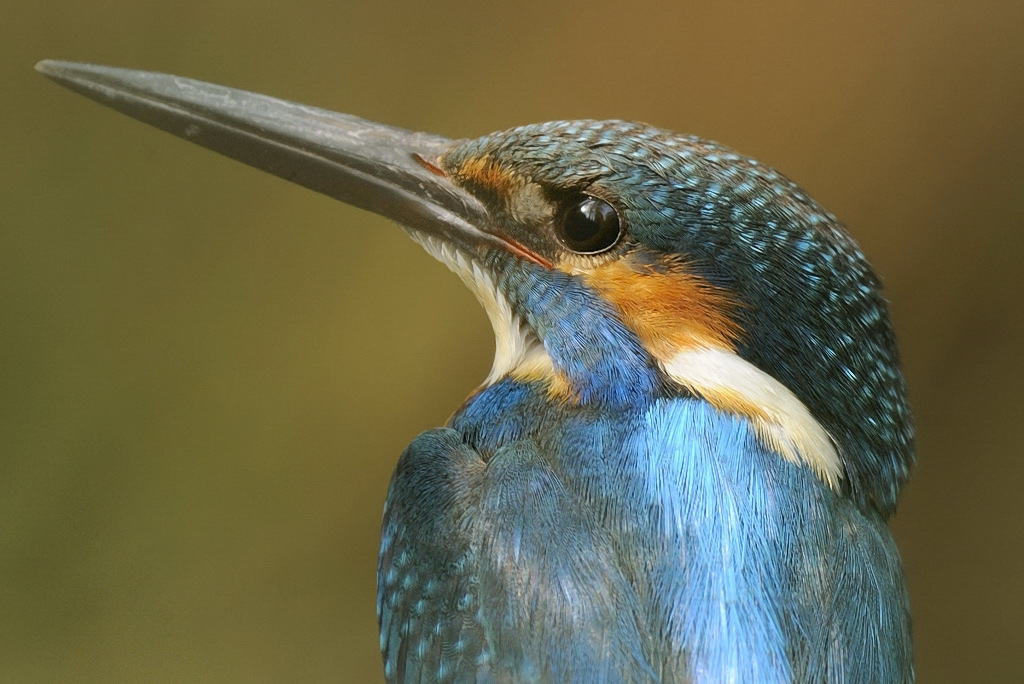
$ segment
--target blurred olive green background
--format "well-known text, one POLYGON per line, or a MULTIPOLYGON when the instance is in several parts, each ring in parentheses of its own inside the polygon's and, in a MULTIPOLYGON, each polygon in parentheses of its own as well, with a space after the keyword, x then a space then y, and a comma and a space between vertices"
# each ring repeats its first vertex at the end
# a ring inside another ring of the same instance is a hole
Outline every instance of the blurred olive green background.
POLYGON ((920 463, 894 522, 912 593, 921 682, 1019 681, 1024 607, 1024 461, 1022 216, 1024 212, 1024 7, 1018 2, 698 3, 587 3, 317 2, 300 5, 232 0, 14 2, 0 13, 0 681, 379 681, 374 578, 379 517, 390 473, 403 447, 421 430, 440 424, 489 369, 493 341, 484 315, 458 281, 390 224, 143 126, 52 84, 31 69, 37 59, 57 58, 167 71, 460 138, 548 118, 635 118, 719 140, 783 170, 847 223, 886 280, 918 422, 920 463))

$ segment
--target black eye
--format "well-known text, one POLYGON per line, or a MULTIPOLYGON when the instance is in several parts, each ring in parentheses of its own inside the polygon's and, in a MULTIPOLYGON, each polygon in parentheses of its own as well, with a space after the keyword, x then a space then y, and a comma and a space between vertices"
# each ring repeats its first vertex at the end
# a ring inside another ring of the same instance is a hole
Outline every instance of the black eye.
POLYGON ((619 239, 621 232, 619 217, 614 208, 607 202, 596 197, 584 196, 563 214, 557 227, 559 238, 568 249, 581 254, 595 254, 611 248, 619 239))

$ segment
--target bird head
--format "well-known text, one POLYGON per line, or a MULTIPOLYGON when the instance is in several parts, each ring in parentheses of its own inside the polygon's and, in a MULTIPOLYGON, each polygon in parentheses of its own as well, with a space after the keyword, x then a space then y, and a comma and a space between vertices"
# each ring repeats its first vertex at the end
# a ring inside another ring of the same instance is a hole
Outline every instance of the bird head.
POLYGON ((673 397, 693 397, 748 420, 760 439, 782 457, 813 470, 828 486, 888 515, 911 466, 913 435, 892 328, 876 275, 842 225, 781 174, 716 143, 639 124, 616 121, 567 121, 525 126, 467 141, 416 133, 263 96, 168 75, 46 61, 37 68, 56 81, 133 116, 222 153, 399 222, 425 249, 456 272, 484 305, 496 334, 496 359, 484 387, 503 382, 534 383, 557 403, 613 411, 673 397))
POLYGON ((506 375, 545 382, 554 394, 580 402, 634 402, 658 393, 690 393, 751 421, 759 436, 784 457, 809 466, 828 483, 885 512, 891 511, 911 464, 913 435, 895 340, 878 278, 845 228, 792 182, 772 168, 711 141, 622 121, 566 121, 524 126, 454 145, 437 160, 438 171, 486 205, 489 229, 515 247, 476 259, 467 279, 464 264, 428 240, 428 249, 459 272, 485 305, 494 324, 499 351, 489 382, 506 375))

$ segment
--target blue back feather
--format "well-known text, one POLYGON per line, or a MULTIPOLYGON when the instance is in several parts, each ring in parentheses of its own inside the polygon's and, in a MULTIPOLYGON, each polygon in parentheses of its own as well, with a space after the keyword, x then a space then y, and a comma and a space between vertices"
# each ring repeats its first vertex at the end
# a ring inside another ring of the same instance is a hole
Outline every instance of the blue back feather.
POLYGON ((475 395, 445 429, 424 433, 409 447, 396 472, 386 507, 379 604, 388 673, 404 672, 408 681, 444 681, 435 675, 473 663, 483 681, 905 682, 912 679, 907 599, 896 549, 880 515, 865 512, 824 485, 809 471, 784 460, 761 445, 745 420, 722 413, 696 398, 660 398, 626 411, 577 411, 549 403, 541 387, 505 380, 475 395))

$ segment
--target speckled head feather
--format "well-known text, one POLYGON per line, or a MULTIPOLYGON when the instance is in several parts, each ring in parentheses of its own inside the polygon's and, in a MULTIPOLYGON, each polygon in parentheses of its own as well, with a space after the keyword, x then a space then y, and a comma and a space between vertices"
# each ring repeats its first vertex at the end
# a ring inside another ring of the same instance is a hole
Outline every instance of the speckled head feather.
POLYGON ((518 219, 532 213, 517 206, 540 195, 555 203, 569 192, 587 192, 610 201, 624 217, 627 234, 615 253, 637 250, 684 259, 693 273, 737 303, 728 314, 743 334, 736 337, 737 354, 793 391, 836 442, 851 496, 889 514, 913 461, 913 431, 894 337, 879 280, 844 227, 788 179, 771 168, 716 143, 639 124, 616 121, 572 121, 523 126, 460 144, 445 155, 440 164, 453 179, 478 192, 514 239, 555 262, 559 257, 542 227, 551 215, 533 208, 534 222, 518 219))

